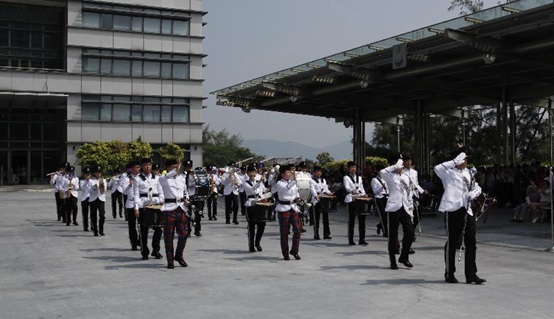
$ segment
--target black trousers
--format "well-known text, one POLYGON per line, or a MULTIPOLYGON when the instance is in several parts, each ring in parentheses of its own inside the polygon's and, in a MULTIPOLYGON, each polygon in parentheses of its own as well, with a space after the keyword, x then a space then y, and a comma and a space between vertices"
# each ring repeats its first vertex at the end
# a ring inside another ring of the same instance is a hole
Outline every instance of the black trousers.
POLYGON ((233 214, 233 221, 237 221, 238 209, 238 197, 239 196, 232 193, 230 194, 225 196, 226 223, 230 222, 231 211, 233 214))
POLYGON ((313 214, 314 238, 319 238, 319 226, 321 217, 322 217, 323 231, 323 235, 325 239, 331 235, 329 223, 329 200, 324 199, 319 202, 315 204, 310 208, 311 214, 313 214))
POLYGON ((245 207, 246 195, 244 191, 243 192, 239 192, 239 198, 241 213, 241 215, 246 215, 246 205, 245 207))
POLYGON ((414 236, 414 231, 411 216, 407 213, 403 207, 397 211, 393 212, 388 212, 388 220, 389 224, 388 235, 388 249, 389 255, 391 262, 395 259, 395 253, 397 249, 398 245, 397 238, 398 240, 398 231, 399 225, 402 225, 403 232, 402 247, 400 259, 408 260, 409 252, 410 251, 414 236))
POLYGON ((135 216, 134 209, 132 208, 126 208, 125 210, 127 218, 128 226, 129 238, 132 249, 133 248, 140 246, 140 244, 136 227, 137 219, 135 216))
MULTIPOLYGON (((123 195, 123 204, 124 206, 125 207, 127 201, 128 195, 124 194, 123 195)), ((128 220, 128 210, 127 208, 124 208, 125 219, 127 222, 128 220)))
POLYGON ((218 197, 218 193, 210 195, 207 199, 207 201, 208 217, 211 218, 217 216, 217 209, 218 197))
POLYGON ((119 211, 119 216, 122 217, 123 209, 123 195, 120 191, 114 190, 111 194, 111 199, 112 215, 115 219, 117 215, 117 211, 119 211), (119 208, 119 210, 116 209, 119 208))
POLYGON ((56 207, 57 215, 57 219, 58 221, 63 220, 61 221, 66 222, 66 216, 64 199, 59 196, 59 192, 55 192, 56 207))
MULTIPOLYGON (((140 242, 141 252, 142 256, 148 256, 150 252, 148 246, 148 235, 150 227, 146 222, 146 215, 145 209, 141 208, 143 209, 139 209, 139 214, 140 232, 141 230, 140 238, 140 242)), ((152 237, 152 254, 159 253, 160 249, 160 243, 163 232, 162 227, 153 227, 154 233, 152 237)), ((134 215, 134 209, 133 211, 133 217, 134 215)))
POLYGON ((260 245, 261 239, 265 230, 266 222, 264 221, 255 220, 255 216, 260 216, 265 213, 265 207, 257 206, 249 206, 251 207, 246 207, 247 211, 246 217, 248 222, 248 240, 249 248, 252 249, 256 246, 260 245), (257 226, 257 231, 255 230, 257 226))
POLYGON ((375 201, 378 212, 378 213, 381 218, 380 224, 383 230, 383 235, 384 237, 388 237, 388 215, 385 211, 386 203, 387 203, 387 199, 388 198, 385 197, 381 198, 376 198, 375 201))
POLYGON ((87 196, 87 198, 81 201, 82 215, 82 219, 83 229, 86 231, 88 231, 89 227, 89 210, 90 202, 89 204, 89 199, 87 196))
POLYGON ((447 231, 447 241, 445 247, 445 255, 446 275, 453 275, 456 270, 455 262, 456 250, 459 249, 463 239, 465 246, 465 278, 473 276, 477 273, 476 258, 476 228, 475 217, 467 214, 467 210, 463 207, 455 211, 445 213, 445 224, 447 231))
POLYGON ((204 200, 200 200, 194 199, 190 202, 197 208, 194 212, 195 229, 194 230, 195 234, 200 233, 201 229, 201 219, 203 214, 204 204, 205 206, 204 200))
POLYGON ((361 242, 365 240, 365 226, 366 228, 365 222, 366 216, 363 214, 361 214, 363 209, 365 205, 364 205, 357 201, 351 201, 353 202, 347 203, 349 215, 348 226, 348 238, 349 242, 353 242, 354 232, 354 227, 356 216, 358 217, 359 227, 359 241, 361 242))
POLYGON ((73 221, 74 224, 78 223, 77 222, 76 218, 77 218, 78 209, 77 202, 77 198, 73 196, 70 197, 65 199, 66 217, 66 225, 68 225, 73 221))
POLYGON ((99 233, 102 234, 104 233, 105 209, 105 202, 100 200, 101 199, 97 199, 90 203, 91 228, 95 235, 99 233))

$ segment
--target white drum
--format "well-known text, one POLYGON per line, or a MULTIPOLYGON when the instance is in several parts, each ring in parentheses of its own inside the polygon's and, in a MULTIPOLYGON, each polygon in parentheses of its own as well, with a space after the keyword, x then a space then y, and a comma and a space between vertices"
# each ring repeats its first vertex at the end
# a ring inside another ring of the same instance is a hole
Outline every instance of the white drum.
POLYGON ((301 172, 296 172, 296 177, 297 185, 299 189, 299 193, 300 197, 301 198, 306 201, 308 201, 310 197, 310 181, 311 177, 309 173, 301 172))

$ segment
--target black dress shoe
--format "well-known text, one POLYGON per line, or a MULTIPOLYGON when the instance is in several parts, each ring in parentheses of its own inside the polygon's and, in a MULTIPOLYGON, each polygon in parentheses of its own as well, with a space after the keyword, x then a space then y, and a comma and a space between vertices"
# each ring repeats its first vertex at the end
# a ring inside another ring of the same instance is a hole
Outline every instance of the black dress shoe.
POLYGON ((69 221, 67 224, 66 222, 66 226, 70 226, 70 225, 69 221))
POLYGON ((215 215, 213 218, 214 221, 217 221, 217 217, 215 215))
POLYGON ((453 275, 445 275, 445 282, 450 283, 457 283, 459 282, 455 276, 453 275))
POLYGON ((469 284, 474 283, 478 285, 482 284, 487 281, 486 280, 481 278, 476 275, 472 275, 474 276, 466 277, 466 283, 469 284))
POLYGON ((353 241, 349 241, 349 245, 355 245, 357 244, 353 241))
POLYGON ((180 266, 185 267, 189 266, 188 265, 185 261, 184 259, 176 259, 174 260, 178 262, 180 266))
POLYGON ((257 251, 262 251, 263 250, 261 246, 259 244, 257 245, 256 246, 257 251))
POLYGON ((378 235, 381 233, 382 226, 380 225, 382 224, 378 224, 377 226, 377 230, 376 231, 378 235))
POLYGON ((284 256, 284 260, 288 261, 289 259, 290 261, 290 257, 288 256, 284 256))
POLYGON ((202 235, 199 231, 194 233, 196 235, 194 236, 201 237, 202 237, 202 235))
POLYGON ((235 220, 234 222, 233 220, 233 224, 238 225, 239 223, 239 222, 235 220))
POLYGON ((85 228, 84 231, 87 232, 89 231, 88 228, 85 228))
POLYGON ((367 246, 369 244, 364 240, 365 241, 361 241, 360 240, 359 245, 361 245, 367 246))
POLYGON ((250 247, 249 250, 251 252, 256 252, 255 248, 254 247, 250 247))
POLYGON ((390 265, 390 269, 394 270, 398 270, 399 268, 397 264, 395 263, 393 263, 390 265))
POLYGON ((146 254, 146 256, 142 256, 142 260, 149 260, 149 258, 146 254))
POLYGON ((388 233, 384 232, 383 231, 383 236, 384 238, 388 238, 388 233))
POLYGON ((78 226, 79 224, 77 222, 73 222, 73 225, 78 226))
POLYGON ((306 229, 302 228, 301 233, 305 233, 306 231, 306 229))
POLYGON ((97 234, 95 231, 94 236, 99 236, 98 233, 97 234))
POLYGON ((138 251, 138 248, 136 246, 132 246, 132 249, 130 250, 134 251, 138 251))
POLYGON ((214 219, 211 217, 209 217, 209 220, 212 221, 214 219))
POLYGON ((329 240, 333 238, 331 236, 327 236, 323 238, 329 240))
POLYGON ((300 260, 301 258, 298 253, 291 253, 291 254, 296 260, 300 260))
POLYGON ((413 266, 408 259, 405 259, 399 258, 398 262, 409 268, 412 268, 413 266))
POLYGON ((228 221, 227 220, 225 224, 232 224, 228 221))
POLYGON ((105 234, 103 233, 99 233, 100 236, 105 236, 105 234))
POLYGON ((319 240, 322 239, 318 236, 314 236, 314 240, 319 240))
POLYGON ((153 257, 157 259, 159 259, 163 258, 163 255, 161 253, 157 252, 154 252, 150 255, 153 257))
POLYGON ((410 249, 409 252, 409 254, 415 254, 415 251, 412 249, 410 249))
POLYGON ((168 263, 167 268, 170 269, 174 269, 174 264, 172 263, 168 263))

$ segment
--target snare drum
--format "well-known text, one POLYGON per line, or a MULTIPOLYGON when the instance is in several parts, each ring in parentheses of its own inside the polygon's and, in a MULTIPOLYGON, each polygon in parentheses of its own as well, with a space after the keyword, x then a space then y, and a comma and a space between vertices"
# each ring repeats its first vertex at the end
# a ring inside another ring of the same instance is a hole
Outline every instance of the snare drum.
POLYGON ((162 213, 161 209, 163 205, 147 205, 149 206, 145 206, 144 210, 145 214, 143 222, 145 226, 150 227, 163 227, 162 213))
POLYGON ((252 222, 257 223, 262 222, 266 222, 268 218, 267 217, 267 210, 271 205, 272 207, 273 203, 265 202, 257 202, 256 205, 251 208, 253 212, 252 215, 252 222))
POLYGON ((366 204, 368 204, 371 199, 372 198, 366 197, 368 196, 364 196, 362 197, 358 197, 356 198, 357 212, 359 212, 360 215, 369 215, 368 209, 367 211, 366 209, 366 204))

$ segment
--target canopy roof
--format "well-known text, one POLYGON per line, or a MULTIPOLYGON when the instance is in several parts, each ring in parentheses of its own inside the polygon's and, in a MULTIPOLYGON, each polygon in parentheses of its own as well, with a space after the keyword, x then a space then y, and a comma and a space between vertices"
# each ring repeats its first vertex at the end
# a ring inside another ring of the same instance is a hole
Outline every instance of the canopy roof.
POLYGON ((253 109, 344 119, 356 119, 364 121, 385 121, 397 115, 411 113, 417 110, 433 113, 449 113, 463 106, 495 104, 503 99, 527 104, 544 105, 547 97, 554 94, 554 0, 520 0, 372 43, 257 78, 212 92, 217 95, 219 105, 239 107, 248 112, 253 109))

